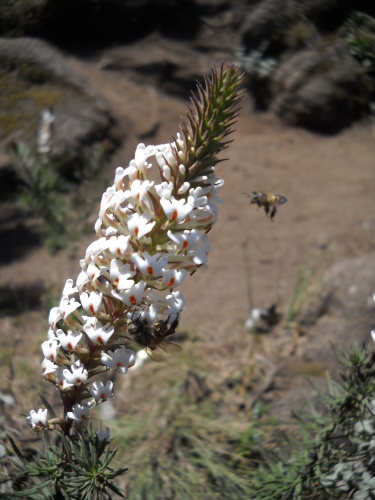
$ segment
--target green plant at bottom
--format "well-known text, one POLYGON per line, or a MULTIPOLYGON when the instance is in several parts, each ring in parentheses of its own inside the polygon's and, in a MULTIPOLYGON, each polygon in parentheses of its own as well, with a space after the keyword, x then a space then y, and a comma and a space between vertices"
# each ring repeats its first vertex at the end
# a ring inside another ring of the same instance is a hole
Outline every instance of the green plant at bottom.
POLYGON ((34 500, 49 499, 82 500, 111 499, 113 492, 123 498, 121 491, 114 483, 113 479, 127 472, 127 468, 112 469, 110 465, 117 452, 117 448, 111 450, 107 448, 108 440, 95 433, 91 425, 87 426, 76 426, 73 433, 69 439, 60 432, 53 431, 57 440, 52 441, 48 433, 44 431, 44 439, 45 451, 44 455, 33 457, 32 461, 27 460, 10 437, 15 456, 11 459, 18 473, 12 477, 13 491, 6 494, 0 494, 0 498, 10 500, 16 498, 26 498, 34 500), (21 491, 17 492, 17 484, 21 491))
POLYGON ((209 500, 220 499, 250 498, 250 486, 248 470, 248 459, 237 452, 238 444, 242 437, 245 424, 222 415, 220 410, 222 399, 216 400, 207 382, 207 371, 186 357, 179 356, 178 362, 167 370, 168 380, 155 372, 152 383, 164 393, 157 401, 150 411, 142 413, 146 416, 135 418, 132 411, 121 420, 114 423, 116 438, 128 458, 129 472, 126 477, 128 500, 159 499, 187 500, 204 498, 209 500))
POLYGON ((345 368, 341 375, 341 383, 329 382, 329 396, 319 394, 327 410, 320 412, 313 410, 310 419, 298 417, 300 431, 298 437, 285 436, 283 452, 272 452, 262 449, 263 463, 252 475, 253 498, 258 500, 321 499, 339 499, 352 498, 356 500, 369 500, 375 498, 375 351, 365 347, 355 347, 352 352, 342 354, 340 360, 345 368))

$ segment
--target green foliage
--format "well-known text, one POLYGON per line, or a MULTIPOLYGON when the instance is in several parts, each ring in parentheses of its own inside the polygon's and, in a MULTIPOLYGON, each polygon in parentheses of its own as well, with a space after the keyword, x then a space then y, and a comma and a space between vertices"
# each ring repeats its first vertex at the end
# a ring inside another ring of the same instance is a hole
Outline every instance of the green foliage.
POLYGON ((373 451, 375 432, 375 353, 369 349, 356 347, 351 353, 341 355, 341 361, 345 369, 341 376, 341 383, 330 382, 329 396, 320 395, 321 400, 325 402, 325 411, 319 413, 311 406, 311 415, 308 419, 299 417, 300 430, 297 437, 285 436, 282 451, 274 452, 262 449, 263 463, 252 475, 253 489, 253 498, 259 500, 314 499, 336 499, 351 498, 362 500, 373 498, 373 486, 375 481, 373 451))
POLYGON ((318 267, 318 263, 312 263, 305 266, 298 272, 291 299, 288 309, 285 315, 285 322, 290 323, 296 320, 303 308, 311 299, 311 295, 309 290, 312 283, 316 275, 318 267))
POLYGON ((367 72, 375 72, 375 19, 367 14, 366 13, 354 11, 348 18, 342 26, 340 31, 350 46, 351 53, 361 64, 367 72))
POLYGON ((283 41, 287 47, 295 49, 303 48, 307 46, 308 42, 312 39, 315 33, 315 29, 312 23, 305 19, 299 19, 287 28, 283 34, 283 41))
POLYGON ((254 78, 266 81, 272 76, 278 64, 277 59, 266 54, 270 43, 269 41, 265 41, 261 43, 258 49, 255 49, 246 54, 238 51, 237 55, 236 55, 239 62, 250 78, 254 78))
MULTIPOLYGON (((150 373, 142 373, 142 378, 150 384, 150 377, 157 391, 156 402, 150 401, 148 409, 130 408, 126 415, 112 425, 121 449, 125 451, 128 458, 129 472, 127 476, 127 500, 135 500, 159 498, 180 500, 185 499, 219 499, 250 498, 248 465, 249 458, 238 453, 240 440, 244 439, 248 442, 256 442, 256 431, 248 429, 249 425, 228 416, 223 416, 222 406, 224 402, 210 386, 208 379, 208 370, 196 356, 197 345, 194 350, 196 359, 183 348, 186 355, 167 368, 150 373)), ((137 385, 135 391, 142 393, 142 389, 137 385)), ((153 369, 152 363, 144 369, 153 369)))
POLYGON ((113 492, 123 498, 123 494, 113 481, 117 477, 126 473, 127 468, 113 469, 110 465, 117 452, 117 448, 109 450, 107 441, 101 441, 90 425, 88 427, 80 426, 74 427, 74 433, 68 438, 60 432, 54 431, 57 439, 54 443, 46 431, 44 435, 45 455, 33 457, 31 462, 25 458, 13 440, 9 438, 12 444, 14 455, 12 462, 19 473, 12 478, 13 491, 2 495, 1 498, 9 499, 26 497, 33 500, 52 499, 75 499, 79 500, 104 499, 111 499, 113 492))
POLYGON ((22 183, 21 189, 20 200, 33 214, 41 218, 43 222, 43 234, 46 246, 51 253, 55 253, 80 238, 85 230, 87 219, 91 213, 93 196, 101 190, 101 186, 90 186, 89 190, 87 183, 94 180, 101 169, 109 153, 109 144, 103 143, 94 145, 83 154, 83 165, 71 164, 71 170, 70 174, 73 182, 67 180, 61 172, 61 165, 66 165, 70 161, 66 156, 54 159, 35 154, 24 144, 13 143, 9 149, 13 164, 22 183))
POLYGON ((2 0, 0 4, 0 29, 5 31, 10 30, 20 31, 22 32, 20 28, 31 27, 40 23, 40 19, 41 17, 47 9, 48 4, 48 0, 2 0))
POLYGON ((19 64, 17 75, 13 70, 15 62, 0 56, 0 140, 6 139, 15 132, 22 130, 25 138, 29 141, 34 141, 35 135, 35 131, 38 127, 38 123, 41 110, 48 108, 53 108, 62 99, 62 89, 57 86, 41 85, 47 77, 43 74, 43 70, 35 64, 29 63, 19 64))

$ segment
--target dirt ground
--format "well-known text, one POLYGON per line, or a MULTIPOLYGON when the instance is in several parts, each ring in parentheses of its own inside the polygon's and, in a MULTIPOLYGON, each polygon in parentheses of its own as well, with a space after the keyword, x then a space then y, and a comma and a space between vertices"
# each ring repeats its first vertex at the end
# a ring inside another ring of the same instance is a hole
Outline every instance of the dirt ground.
MULTIPOLYGON (((209 234, 212 246, 208 268, 200 271, 184 282, 182 289, 187 303, 179 328, 191 332, 211 347, 214 357, 223 358, 223 345, 227 354, 226 363, 234 365, 247 343, 251 347, 253 341, 242 325, 252 307, 268 307, 275 302, 283 313, 288 309, 299 271, 318 258, 331 264, 345 258, 375 253, 375 214, 374 210, 375 158, 375 136, 370 121, 366 119, 337 135, 328 137, 285 126, 274 115, 253 113, 250 97, 246 97, 232 138, 233 142, 223 156, 230 159, 222 164, 221 176, 225 179, 218 223, 209 234), (286 196, 289 202, 280 207, 273 222, 241 193, 259 190, 269 191, 286 196), (231 346, 231 339, 243 338, 240 347, 231 346)), ((127 138, 116 152, 105 174, 111 179, 118 165, 127 166, 138 142, 155 144, 167 142, 177 131, 181 115, 185 113, 185 103, 162 94, 155 99, 155 91, 150 88, 134 94, 134 89, 115 72, 102 72, 99 60, 84 61, 70 56, 70 61, 106 99, 118 124, 118 134, 125 133, 127 138), (137 109, 134 103, 143 98, 151 104, 137 109), (129 105, 133 106, 133 128, 129 127, 129 105), (150 124, 159 123, 154 134, 150 124)), ((79 271, 79 261, 89 241, 81 241, 75 255, 64 253, 52 257, 41 246, 34 246, 21 257, 1 267, 0 286, 34 286, 41 282, 47 287, 58 284, 62 287, 67 277, 75 278, 79 271)), ((3 346, 24 357, 26 348, 31 365, 30 376, 34 367, 38 375, 41 360, 40 343, 46 338, 45 311, 36 310, 25 314, 21 320, 5 315, 0 320, 3 346)), ((23 403, 26 407, 29 391, 26 382, 22 389, 25 395, 23 403)), ((7 390, 8 382, 2 376, 2 389, 7 390)), ((277 365, 277 352, 272 358, 277 365)), ((98 206, 92 215, 95 221, 98 206)))

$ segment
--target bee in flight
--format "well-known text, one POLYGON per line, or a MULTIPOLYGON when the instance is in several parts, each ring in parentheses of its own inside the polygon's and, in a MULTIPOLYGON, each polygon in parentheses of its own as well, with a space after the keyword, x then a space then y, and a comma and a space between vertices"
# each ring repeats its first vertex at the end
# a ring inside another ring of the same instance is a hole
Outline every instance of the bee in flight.
POLYGON ((175 319, 170 323, 169 319, 157 321, 151 325, 144 319, 140 318, 142 317, 131 318, 131 322, 128 326, 128 332, 133 340, 146 351, 150 358, 156 361, 162 361, 164 352, 167 353, 176 353, 182 350, 181 346, 164 339, 167 337, 174 334, 177 328, 179 321, 179 315, 177 315, 175 319))
POLYGON ((264 192, 258 191, 260 192, 254 192, 250 195, 246 193, 241 193, 250 198, 250 204, 256 204, 259 208, 263 207, 267 216, 272 220, 273 220, 277 211, 277 206, 283 204, 287 202, 287 198, 281 195, 277 195, 272 193, 264 192))

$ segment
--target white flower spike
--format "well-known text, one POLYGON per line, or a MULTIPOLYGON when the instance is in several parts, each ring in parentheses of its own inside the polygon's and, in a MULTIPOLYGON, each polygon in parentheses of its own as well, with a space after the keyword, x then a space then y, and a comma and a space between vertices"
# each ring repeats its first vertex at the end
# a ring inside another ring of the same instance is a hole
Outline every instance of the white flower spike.
MULTIPOLYGON (((178 288, 187 277, 206 264, 210 247, 207 233, 217 219, 218 190, 224 182, 216 177, 215 167, 220 160, 216 157, 227 145, 223 140, 231 131, 240 97, 241 78, 233 64, 223 64, 218 72, 213 71, 192 101, 185 124, 181 126, 174 143, 153 145, 139 144, 127 168, 117 167, 112 185, 103 193, 98 218, 95 224, 96 240, 89 244, 80 264, 80 271, 75 280, 68 278, 64 287, 59 306, 50 309, 47 339, 42 345, 43 356, 42 371, 44 378, 59 390, 66 415, 63 419, 52 419, 53 425, 59 425, 68 437, 72 425, 88 418, 92 407, 114 396, 113 382, 91 381, 95 377, 110 369, 125 374, 135 363, 135 353, 131 348, 139 339, 137 328, 143 333, 142 348, 155 347, 147 332, 157 331, 162 339, 166 329, 171 335, 176 328, 185 303, 183 295, 178 288)), ((48 425, 46 410, 32 411, 27 418, 29 425, 38 430, 48 425)))

